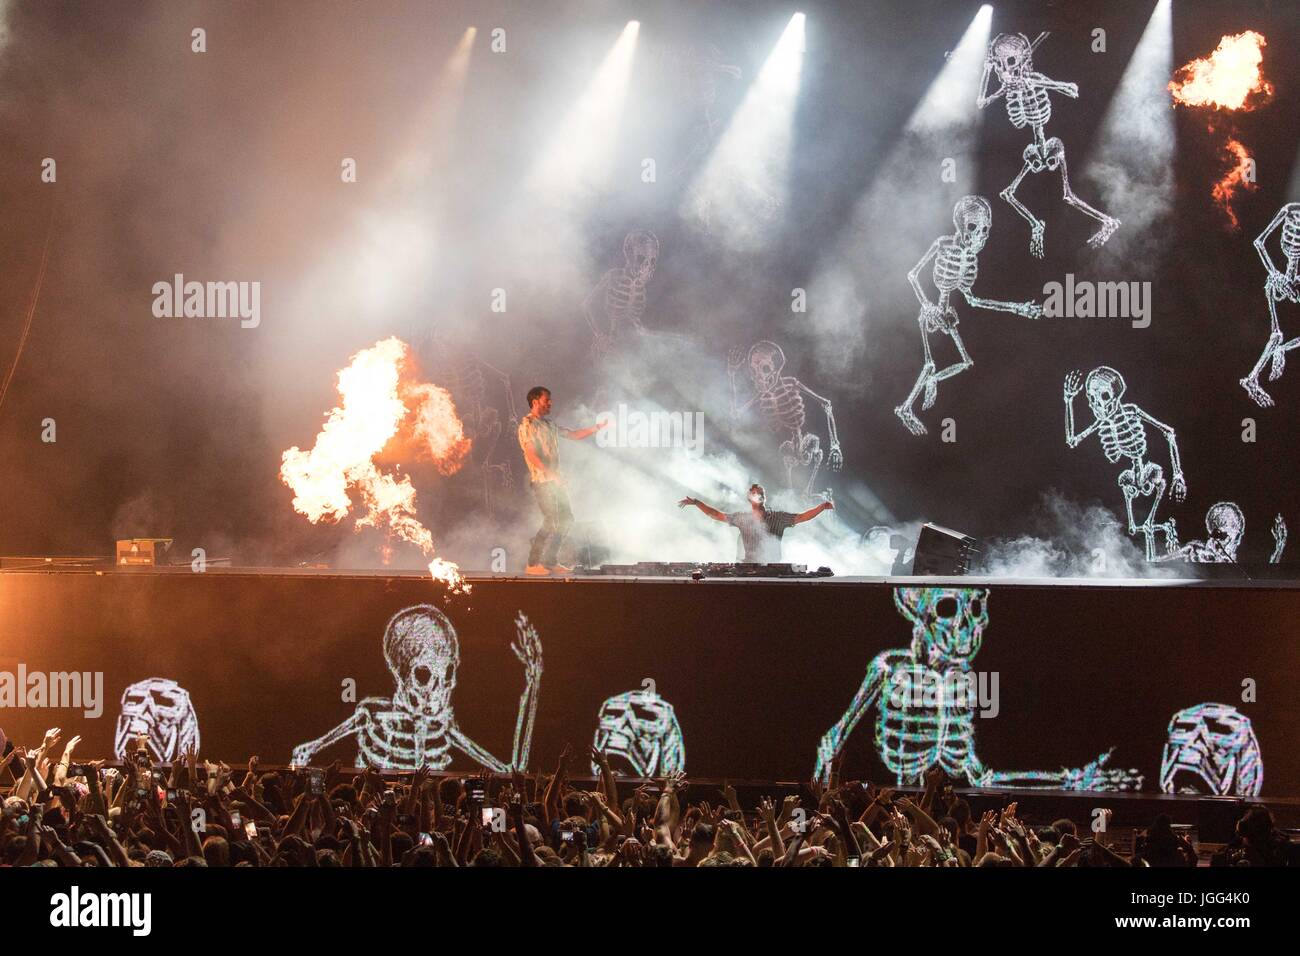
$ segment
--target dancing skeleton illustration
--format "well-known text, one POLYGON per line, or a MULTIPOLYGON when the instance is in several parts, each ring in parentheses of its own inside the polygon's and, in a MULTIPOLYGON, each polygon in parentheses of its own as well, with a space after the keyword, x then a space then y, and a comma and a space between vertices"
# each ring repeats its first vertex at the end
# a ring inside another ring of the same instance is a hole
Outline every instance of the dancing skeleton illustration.
POLYGON ((438 382, 450 393, 467 437, 471 440, 471 456, 482 482, 484 504, 489 517, 493 514, 496 493, 513 488, 514 478, 509 460, 495 458, 495 452, 503 427, 500 409, 490 403, 504 395, 510 428, 516 428, 519 418, 510 376, 456 344, 434 324, 423 322, 409 330, 409 341, 415 346, 438 382))
POLYGON ((1254 241, 1254 245, 1265 265, 1268 273, 1265 285, 1265 293, 1271 320, 1270 336, 1261 356, 1247 377, 1239 381, 1248 393, 1262 408, 1274 405, 1273 399, 1260 386, 1258 378, 1265 364, 1270 362, 1269 381, 1275 381, 1281 377, 1285 368, 1285 352, 1300 346, 1300 336, 1284 342, 1277 315, 1277 303, 1283 300, 1300 304, 1300 276, 1296 270, 1300 260, 1300 203, 1288 203, 1281 208, 1267 228, 1254 241), (1285 272, 1277 268, 1267 248, 1268 238, 1281 227, 1280 245, 1286 260, 1285 272))
MULTIPOLYGON (((1239 506, 1233 502, 1217 502, 1207 512, 1205 522, 1208 535, 1205 541, 1194 540, 1180 546, 1175 538, 1171 539, 1169 554, 1156 558, 1157 561, 1183 560, 1193 563, 1236 563, 1239 547, 1245 531, 1245 517, 1239 506)), ((1280 513, 1275 519, 1273 530, 1275 545, 1269 563, 1278 564, 1286 544, 1287 530, 1283 517, 1280 513)))
POLYGON ((883 651, 872 660, 860 688, 843 717, 821 738, 813 777, 824 782, 853 729, 872 707, 876 706, 875 745, 882 762, 895 775, 898 785, 921 784, 925 773, 936 765, 952 776, 966 779, 973 787, 1012 786, 1077 790, 1139 789, 1143 778, 1137 771, 1105 768, 1113 748, 1082 768, 1053 771, 995 771, 986 767, 975 751, 976 675, 970 668, 988 622, 988 589, 937 588, 895 588, 894 601, 899 612, 912 623, 912 646, 883 651))
POLYGON ((660 242, 652 232, 637 231, 628 234, 623 242, 624 266, 607 271, 584 302, 584 313, 594 335, 592 350, 595 356, 607 356, 627 331, 644 332, 642 321, 646 305, 646 286, 656 270, 660 242))
POLYGON ((1119 220, 1097 210, 1075 194, 1069 182, 1064 145, 1058 137, 1045 138, 1044 129, 1051 117, 1052 108, 1049 92, 1058 92, 1075 99, 1078 95, 1078 84, 1053 80, 1033 70, 1032 55, 1037 46, 1049 35, 1045 32, 1031 43, 1024 34, 1000 34, 991 43, 986 56, 977 104, 980 109, 1004 95, 1008 118, 1016 129, 1031 127, 1034 140, 1024 149, 1022 169, 1000 194, 1031 226, 1030 252, 1034 257, 1043 258, 1045 224, 1016 197, 1016 191, 1027 174, 1060 170, 1064 201, 1102 224, 1088 242, 1090 246, 1099 247, 1109 239, 1121 224, 1119 220), (986 96, 992 73, 997 73, 1000 89, 986 96))
POLYGON ((694 134, 689 152, 674 171, 674 175, 681 175, 714 147, 720 122, 713 114, 718 94, 718 78, 723 75, 738 80, 742 74, 741 68, 723 62, 723 54, 715 45, 691 48, 675 67, 683 81, 689 110, 693 114, 692 123, 694 134))
POLYGON ((782 375, 786 360, 781 347, 769 341, 760 341, 749 349, 747 360, 743 349, 733 347, 728 356, 728 373, 731 385, 733 418, 738 417, 756 403, 760 414, 771 430, 785 437, 779 448, 786 471, 787 487, 794 491, 794 467, 801 466, 811 468, 803 494, 811 497, 817 474, 824 460, 831 471, 839 471, 843 460, 830 401, 813 392, 797 378, 782 375), (818 404, 826 415, 830 454, 823 453, 819 436, 806 430, 805 394, 818 404), (746 363, 754 394, 742 405, 738 404, 737 374, 746 363))
POLYGON ((466 433, 472 442, 472 454, 482 477, 485 509, 490 517, 493 513, 494 490, 507 490, 513 486, 513 474, 508 460, 496 460, 493 456, 503 428, 500 409, 488 404, 488 377, 495 379, 503 388, 511 430, 518 427, 519 418, 509 375, 471 355, 449 362, 446 371, 446 386, 464 423, 466 433))
POLYGON ((1137 405, 1121 402, 1127 386, 1121 374, 1113 368, 1102 366, 1091 371, 1083 383, 1079 371, 1068 373, 1064 385, 1067 446, 1073 449, 1094 432, 1098 432, 1104 455, 1112 465, 1122 458, 1133 463, 1119 474, 1118 483, 1124 497, 1130 536, 1142 531, 1147 561, 1156 561, 1155 535, 1158 530, 1164 532, 1167 552, 1178 539, 1173 518, 1156 525, 1155 516, 1167 487, 1163 469, 1157 464, 1147 460, 1146 424, 1150 424, 1164 435, 1168 444, 1173 475, 1172 493, 1175 501, 1184 501, 1187 489, 1181 465, 1174 429, 1151 416, 1137 405), (1076 434, 1074 422, 1074 398, 1084 389, 1095 421, 1082 432, 1076 434), (1141 524, 1136 523, 1133 511, 1134 499, 1140 496, 1152 496, 1151 508, 1141 524))
POLYGON ((451 764, 453 746, 484 767, 500 773, 527 767, 537 706, 542 664, 541 640, 523 613, 516 618, 517 638, 511 648, 525 669, 525 688, 521 696, 510 764, 500 761, 466 736, 457 724, 451 702, 460 657, 456 630, 442 611, 431 605, 417 605, 398 612, 388 623, 383 640, 384 656, 396 684, 392 698, 366 698, 358 704, 353 716, 318 739, 293 748, 293 764, 307 766, 314 754, 349 736, 356 736, 359 755, 368 765, 379 768, 418 769, 421 765, 438 771, 451 764))
POLYGON ((907 275, 921 306, 918 322, 921 330, 924 358, 921 371, 905 402, 894 411, 913 435, 925 435, 926 429, 913 412, 914 402, 924 389, 922 408, 929 410, 936 401, 938 383, 969 369, 973 363, 957 330, 958 317, 949 300, 954 291, 960 292, 970 306, 1011 312, 1024 317, 1036 319, 1042 316, 1042 307, 1032 302, 1016 303, 982 298, 973 294, 972 288, 978 274, 978 255, 986 243, 991 227, 991 209, 987 201, 977 196, 966 196, 958 201, 953 209, 954 234, 936 239, 923 257, 907 275), (935 331, 950 337, 960 357, 958 361, 940 370, 936 370, 929 337, 935 331), (933 258, 932 280, 938 291, 937 302, 931 302, 921 285, 920 273, 933 258))

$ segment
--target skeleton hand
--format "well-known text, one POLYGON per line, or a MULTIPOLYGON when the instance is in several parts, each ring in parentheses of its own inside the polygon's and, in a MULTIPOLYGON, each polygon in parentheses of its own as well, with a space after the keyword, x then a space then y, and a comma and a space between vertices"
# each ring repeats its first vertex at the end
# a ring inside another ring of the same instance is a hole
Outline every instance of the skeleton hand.
POLYGON ((746 350, 741 347, 733 347, 728 351, 727 362, 727 367, 729 376, 734 377, 741 367, 745 364, 746 350))
POLYGON ((1082 391, 1082 375, 1080 371, 1076 370, 1067 374, 1064 383, 1064 400, 1068 403, 1072 401, 1074 397, 1082 391))
POLYGON ((1278 514, 1275 519, 1272 531, 1276 546, 1278 555, 1287 540, 1287 529, 1282 515, 1278 514))
POLYGON ((934 331, 941 330, 949 330, 958 324, 958 317, 955 309, 951 304, 945 309, 941 309, 938 305, 926 303, 922 306, 921 315, 921 320, 927 329, 934 331))
POLYGON ((1017 303, 1014 309, 1014 313, 1022 317, 1036 320, 1042 318, 1044 313, 1041 305, 1034 302, 1017 303))
POLYGON ((1175 473, 1172 485, 1172 495, 1175 501, 1181 502, 1185 499, 1187 491, 1187 486, 1184 478, 1181 473, 1175 473))
POLYGON ((305 767, 309 765, 312 755, 310 747, 303 745, 294 748, 290 763, 295 767, 305 767))
POLYGON ((1300 301, 1300 277, 1290 279, 1285 273, 1273 269, 1266 280, 1265 289, 1269 297, 1276 301, 1284 300, 1300 301))
POLYGON ((1103 768, 1113 752, 1113 747, 1085 766, 1079 769, 1063 771, 1061 788, 1067 790, 1128 790, 1140 788, 1143 778, 1139 771, 1132 769, 1128 770, 1103 768))
POLYGON ((1071 82, 1061 84, 1060 88, 1060 92, 1069 97, 1074 98, 1078 98, 1078 84, 1071 82))
POLYGON ((843 464, 843 459, 841 447, 837 442, 831 444, 827 461, 827 467, 834 472, 840 470, 843 464))
POLYGON ((524 665, 526 681, 531 685, 539 679, 542 671, 542 650, 539 637, 535 629, 521 612, 516 620, 517 640, 510 646, 515 655, 524 665))

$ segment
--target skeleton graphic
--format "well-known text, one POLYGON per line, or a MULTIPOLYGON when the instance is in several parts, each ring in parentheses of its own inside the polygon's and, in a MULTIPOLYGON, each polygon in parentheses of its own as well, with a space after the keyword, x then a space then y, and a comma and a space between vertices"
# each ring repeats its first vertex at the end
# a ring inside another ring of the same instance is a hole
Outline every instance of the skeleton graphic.
MULTIPOLYGON (((1183 560, 1193 563, 1236 563, 1239 547, 1245 531, 1245 517, 1239 506, 1233 502, 1218 502, 1210 507, 1206 516, 1207 539, 1203 541, 1191 541, 1180 546, 1174 536, 1170 540, 1170 553, 1157 558, 1156 561, 1183 560)), ((1269 563, 1279 563, 1287 539, 1287 530, 1283 517, 1279 513, 1274 520, 1273 531, 1275 546, 1269 563)))
POLYGON ((517 428, 519 419, 512 387, 508 375, 474 356, 466 355, 449 362, 443 378, 464 424, 466 433, 472 442, 472 455, 482 478, 485 509, 490 517, 494 512, 494 493, 513 488, 513 476, 509 459, 494 456, 503 427, 500 409, 488 403, 489 376, 494 387, 499 385, 505 398, 511 432, 517 428))
POLYGON ((1170 721, 1162 754, 1160 777, 1161 790, 1166 793, 1201 794, 1223 796, 1257 796, 1261 793, 1264 768, 1260 747, 1249 718, 1232 706, 1215 703, 1204 703, 1176 712, 1170 721))
POLYGON ((1250 374, 1239 382, 1261 407, 1273 406, 1273 400, 1260 386, 1258 378, 1265 364, 1270 363, 1269 381, 1275 381, 1281 377, 1285 368, 1285 352, 1300 346, 1300 336, 1284 342, 1277 315, 1277 303, 1282 300, 1300 304, 1300 274, 1296 271, 1300 259, 1300 202, 1283 205, 1269 225, 1254 241, 1254 245, 1266 267, 1268 274, 1265 284, 1265 293, 1271 320, 1270 336, 1262 354, 1250 374), (1280 244, 1286 263, 1285 272, 1276 267, 1266 245, 1269 238, 1280 226, 1281 230, 1280 244))
POLYGON ((455 344, 433 324, 423 323, 409 331, 410 342, 417 346, 426 366, 451 395, 466 436, 471 442, 471 455, 482 482, 484 505, 488 515, 492 516, 497 495, 514 487, 514 477, 509 459, 498 457, 495 452, 504 427, 499 403, 503 396, 511 432, 517 427, 519 417, 513 388, 507 374, 455 344))
MULTIPOLYGON (((626 766, 632 776, 642 778, 661 777, 685 770, 684 744, 681 730, 672 705, 652 690, 635 690, 606 699, 600 709, 593 748, 609 757, 612 765, 618 763, 626 766)), ((599 767, 593 762, 593 774, 599 775, 599 767)))
POLYGON ((741 76, 740 67, 723 63, 723 54, 716 46, 692 47, 678 65, 683 82, 689 109, 692 115, 693 136, 690 151, 674 171, 674 175, 680 175, 714 147, 720 121, 713 115, 718 93, 718 77, 723 76, 738 80, 741 76))
POLYGON ((619 344, 627 331, 645 333, 642 322, 646 304, 646 286, 656 270, 660 242, 652 232, 638 231, 628 234, 623 241, 624 266, 607 271, 584 302, 584 313, 594 336, 592 351, 596 357, 606 356, 619 344))
POLYGON ((121 701, 121 711, 116 727, 114 753, 119 760, 125 759, 130 742, 143 734, 154 761, 165 762, 176 760, 190 750, 198 751, 200 741, 198 719, 189 693, 172 679, 154 677, 132 684, 125 689, 121 701))
POLYGON ((986 243, 991 226, 991 208, 986 200, 977 196, 965 196, 956 203, 953 211, 954 233, 935 240, 925 255, 909 273, 908 278, 921 305, 918 321, 922 338, 924 361, 917 379, 903 404, 894 409, 909 431, 918 436, 926 433, 926 429, 914 413, 913 404, 924 389, 923 409, 930 409, 936 401, 938 383, 970 368, 973 363, 957 330, 958 317, 949 300, 953 291, 960 292, 971 307, 1008 311, 1027 318, 1037 319, 1042 316, 1042 307, 1032 302, 1016 303, 987 299, 974 295, 972 289, 978 273, 978 255, 986 243), (929 335, 936 332, 950 337, 960 357, 958 361, 940 370, 936 370, 929 335), (920 273, 933 258, 932 280, 938 291, 937 302, 931 302, 920 282, 920 273))
POLYGON ((1174 500, 1180 502, 1185 498, 1187 489, 1182 470, 1174 429, 1154 418, 1135 404, 1122 402, 1126 386, 1122 375, 1113 368, 1102 366, 1091 371, 1083 383, 1079 371, 1068 373, 1064 385, 1067 445, 1073 449, 1094 432, 1098 432, 1105 458, 1113 464, 1125 458, 1133 464, 1119 474, 1118 483, 1124 496, 1129 534, 1144 534, 1146 560, 1156 561, 1155 535, 1158 530, 1164 533, 1167 552, 1176 546, 1177 536, 1173 518, 1157 524, 1155 516, 1167 487, 1163 469, 1155 463, 1147 460, 1148 451, 1146 425, 1150 424, 1163 434, 1168 444, 1173 475, 1172 491, 1174 500), (1074 397, 1086 389, 1088 403, 1094 416, 1094 422, 1076 435, 1074 423, 1074 397), (1134 499, 1151 496, 1151 508, 1140 525, 1134 517, 1134 499))
POLYGON ((441 610, 427 603, 400 610, 388 623, 383 640, 384 656, 396 684, 392 698, 366 698, 359 703, 353 716, 318 739, 293 748, 293 764, 307 766, 314 754, 351 735, 357 738, 359 756, 369 766, 385 769, 444 769, 451 763, 453 747, 496 773, 527 767, 542 671, 542 650, 538 634, 522 612, 516 618, 517 640, 511 647, 525 669, 525 689, 521 695, 510 764, 503 763, 466 736, 457 724, 451 702, 459 659, 458 639, 453 625, 441 610))
POLYGON ((1016 198, 1016 191, 1027 174, 1060 170, 1064 201, 1102 224, 1088 241, 1090 246, 1099 247, 1111 237, 1120 225, 1120 221, 1097 210, 1076 195, 1069 183, 1064 144, 1058 137, 1045 138, 1044 129, 1051 117, 1050 92, 1060 92, 1074 99, 1079 95, 1077 84, 1057 81, 1033 71, 1032 53, 1049 34, 1043 33, 1031 43, 1024 34, 1001 34, 992 41, 986 56, 977 105, 980 109, 1004 95, 1008 116, 1015 129, 1032 128, 1033 140, 1024 150, 1022 169, 1000 194, 1031 226, 1030 252, 1034 257, 1043 258, 1045 223, 1016 198), (994 93, 986 96, 991 75, 995 72, 1001 85, 994 93))
POLYGON ((830 401, 813 392, 797 378, 782 375, 786 360, 781 347, 769 341, 760 341, 750 348, 747 358, 743 349, 733 347, 728 356, 728 373, 731 385, 733 418, 738 417, 757 402, 759 413, 770 429, 783 438, 779 448, 786 471, 787 487, 794 491, 794 470, 797 465, 811 469, 802 494, 811 496, 818 471, 824 460, 831 471, 839 471, 843 460, 830 401), (805 394, 821 407, 826 417, 830 453, 823 453, 820 437, 806 429, 805 394), (754 394, 743 405, 739 405, 737 375, 746 362, 754 394))
POLYGON ((1078 790, 1140 789, 1143 777, 1137 771, 1105 768, 1113 747, 1082 768, 1053 771, 995 771, 986 767, 975 752, 976 676, 970 665, 980 647, 988 618, 988 588, 895 588, 894 605, 914 627, 911 647, 885 650, 872 660, 859 690, 846 712, 819 742, 814 778, 827 782, 833 764, 854 728, 871 707, 876 705, 875 746, 882 762, 894 774, 899 785, 920 784, 926 771, 937 765, 954 778, 964 778, 975 787, 1008 786, 1078 790))

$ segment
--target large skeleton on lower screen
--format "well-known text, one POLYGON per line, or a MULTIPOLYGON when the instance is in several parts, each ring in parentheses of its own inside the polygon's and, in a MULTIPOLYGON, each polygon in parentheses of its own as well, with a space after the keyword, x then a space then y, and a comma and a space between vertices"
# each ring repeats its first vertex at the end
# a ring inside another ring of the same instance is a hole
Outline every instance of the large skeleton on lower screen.
POLYGON ((1157 561, 1155 541, 1157 531, 1164 533, 1166 553, 1177 547, 1177 533, 1173 518, 1157 524, 1155 517, 1167 487, 1163 469, 1156 463, 1148 460, 1147 425, 1151 425, 1166 438, 1173 473, 1172 494, 1175 501, 1182 502, 1187 492, 1174 429, 1153 417, 1137 405, 1123 402, 1126 384, 1121 374, 1113 368, 1103 366, 1092 370, 1084 381, 1078 371, 1069 372, 1064 383, 1067 446, 1073 449, 1094 432, 1098 433, 1105 458, 1112 464, 1124 459, 1132 463, 1117 478, 1124 498, 1130 536, 1142 532, 1147 561, 1157 561), (1082 391, 1086 391, 1088 404, 1094 416, 1094 422, 1078 434, 1074 431, 1074 399, 1082 391), (1134 500, 1139 497, 1151 497, 1151 507, 1139 525, 1134 517, 1134 500))
POLYGON ((1260 748, 1250 719, 1233 706, 1215 703, 1203 703, 1178 711, 1170 720, 1161 762, 1160 783, 1163 792, 1223 796, 1257 796, 1261 793, 1264 767, 1260 748))
POLYGON ((979 109, 1004 96, 1009 120, 1016 129, 1031 128, 1034 140, 1024 149, 1022 169, 1000 194, 1031 226, 1030 252, 1034 257, 1043 258, 1045 224, 1016 197, 1016 191, 1027 174, 1060 170, 1064 201, 1100 223, 1100 229, 1087 241, 1090 246, 1099 247, 1111 237, 1120 225, 1120 221, 1094 208, 1075 194, 1069 182, 1064 144, 1058 137, 1046 138, 1044 131, 1052 112, 1050 92, 1061 93, 1072 98, 1078 98, 1078 84, 1054 80, 1033 70, 1032 56, 1035 49, 1049 34, 1043 33, 1032 42, 1023 34, 1000 34, 990 44, 985 60, 977 104, 979 109), (994 92, 987 95, 990 78, 995 72, 1001 86, 994 92))
POLYGON ((959 292, 971 307, 1003 311, 1034 319, 1042 317, 1042 307, 1032 302, 1017 303, 983 298, 973 293, 973 285, 978 275, 978 255, 986 244, 991 227, 991 207, 982 197, 971 195, 959 199, 953 210, 954 233, 935 240, 923 257, 907 276, 921 306, 918 321, 921 333, 924 359, 921 370, 904 403, 895 408, 895 412, 912 435, 925 435, 926 429, 914 413, 913 406, 923 390, 922 410, 929 410, 937 400, 937 385, 974 365, 957 330, 958 316, 950 301, 952 292, 959 292), (929 335, 940 332, 951 339, 959 355, 958 361, 936 371, 929 335), (920 276, 926 265, 933 258, 932 279, 938 293, 936 301, 932 302, 921 285, 920 276))
POLYGON ((978 706, 972 660, 979 649, 988 619, 988 588, 895 588, 894 601, 899 612, 913 624, 912 646, 883 651, 869 663, 867 674, 847 711, 823 737, 818 748, 814 777, 824 782, 853 729, 872 707, 876 706, 875 745, 882 762, 895 775, 898 785, 921 784, 928 769, 938 766, 951 776, 966 780, 974 787, 1003 786, 1076 790, 1119 790, 1140 788, 1143 778, 1139 771, 1105 768, 1113 748, 1079 769, 996 771, 986 767, 976 752, 974 719, 978 706))
POLYGON ((1285 341, 1277 316, 1277 303, 1281 301, 1300 303, 1300 202, 1284 204, 1268 226, 1253 242, 1267 269, 1265 292, 1271 323, 1269 339, 1257 362, 1249 374, 1239 382, 1260 407, 1273 406, 1273 400, 1260 386, 1258 378, 1265 364, 1270 364, 1269 381, 1277 381, 1285 369, 1285 353, 1300 346, 1300 336, 1285 341), (1286 261, 1285 270, 1279 270, 1268 251, 1267 240, 1281 227, 1280 245, 1286 261))
POLYGON ((114 753, 119 760, 126 759, 128 747, 132 740, 143 738, 154 760, 164 762, 179 760, 186 752, 199 750, 200 738, 198 719, 189 692, 172 679, 155 677, 128 685, 121 697, 121 710, 116 727, 114 753))
POLYGON ((451 702, 459 659, 458 639, 454 627, 442 611, 426 603, 401 610, 388 622, 383 639, 384 656, 396 684, 392 698, 366 698, 359 703, 353 716, 318 739, 293 748, 293 764, 307 766, 314 754, 347 737, 356 735, 359 755, 370 766, 383 769, 444 769, 451 763, 453 746, 482 766, 499 773, 527 767, 537 706, 543 654, 537 632, 522 611, 516 618, 517 638, 511 648, 525 669, 525 688, 520 700, 510 764, 501 761, 467 737, 457 724, 451 702))
MULTIPOLYGON (((617 769, 626 768, 632 776, 640 778, 664 777, 685 769, 684 743, 681 729, 672 704, 650 689, 631 691, 608 698, 601 706, 592 749, 605 755, 617 769)), ((593 760, 592 775, 599 775, 600 767, 593 760)))

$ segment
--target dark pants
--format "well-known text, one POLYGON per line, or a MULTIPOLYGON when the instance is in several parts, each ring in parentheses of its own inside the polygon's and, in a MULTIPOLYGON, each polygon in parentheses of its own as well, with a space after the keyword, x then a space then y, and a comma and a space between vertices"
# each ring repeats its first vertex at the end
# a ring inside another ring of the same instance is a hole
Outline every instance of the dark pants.
POLYGON ((556 481, 534 482, 532 487, 544 520, 531 544, 528 562, 529 566, 541 564, 549 567, 557 564, 559 549, 573 522, 573 517, 566 492, 556 481))

